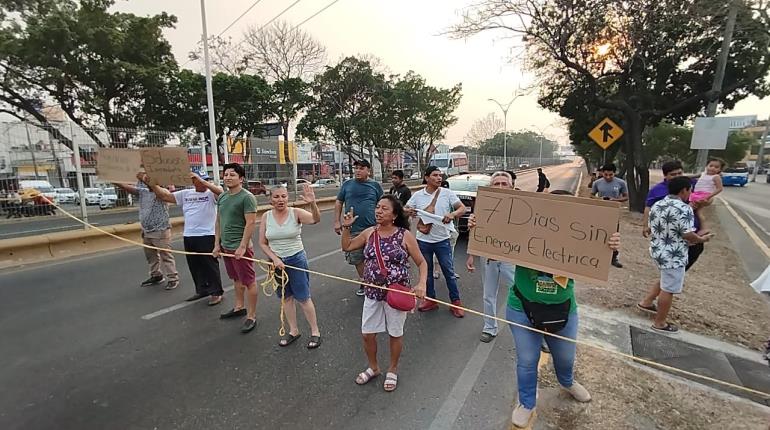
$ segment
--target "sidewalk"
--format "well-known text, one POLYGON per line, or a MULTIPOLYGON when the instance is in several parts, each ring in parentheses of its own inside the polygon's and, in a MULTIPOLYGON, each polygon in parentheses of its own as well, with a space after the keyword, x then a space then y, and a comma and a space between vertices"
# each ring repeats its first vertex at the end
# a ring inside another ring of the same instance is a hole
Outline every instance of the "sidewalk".
MULTIPOLYGON (((731 428, 766 429, 770 420, 770 399, 672 372, 668 372, 579 344, 577 355, 575 377, 591 392, 593 400, 586 404, 577 403, 559 389, 549 359, 541 374, 536 419, 530 427, 534 430, 614 428, 645 429, 713 429, 731 428)), ((579 340, 684 370, 760 391, 770 393, 770 370, 759 352, 682 330, 679 335, 671 336, 650 332, 648 319, 579 304, 580 331, 579 340)))

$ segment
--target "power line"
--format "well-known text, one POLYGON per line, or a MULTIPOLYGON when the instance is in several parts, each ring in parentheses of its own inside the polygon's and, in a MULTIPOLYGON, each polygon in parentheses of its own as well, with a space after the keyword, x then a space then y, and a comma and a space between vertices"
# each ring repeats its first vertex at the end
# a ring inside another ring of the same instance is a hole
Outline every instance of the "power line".
POLYGON ((334 0, 331 2, 323 8, 318 11, 306 19, 301 22, 293 28, 295 29, 301 26, 309 21, 326 10, 339 1, 340 0, 334 0))
POLYGON ((258 4, 263 0, 257 0, 250 6, 240 15, 233 21, 223 30, 217 35, 217 38, 221 36, 231 28, 241 19, 247 14, 258 4))

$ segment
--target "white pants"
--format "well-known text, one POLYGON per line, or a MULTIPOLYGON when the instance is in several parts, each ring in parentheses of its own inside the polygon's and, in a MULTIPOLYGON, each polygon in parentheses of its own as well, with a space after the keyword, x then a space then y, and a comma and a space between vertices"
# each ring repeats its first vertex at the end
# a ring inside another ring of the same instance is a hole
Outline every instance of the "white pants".
MULTIPOLYGON (((497 301, 499 286, 501 281, 506 289, 510 287, 514 281, 515 266, 511 263, 492 260, 481 257, 481 263, 483 267, 482 274, 484 311, 486 315, 496 316, 497 301)), ((485 317, 483 332, 497 336, 498 324, 497 320, 485 317)))

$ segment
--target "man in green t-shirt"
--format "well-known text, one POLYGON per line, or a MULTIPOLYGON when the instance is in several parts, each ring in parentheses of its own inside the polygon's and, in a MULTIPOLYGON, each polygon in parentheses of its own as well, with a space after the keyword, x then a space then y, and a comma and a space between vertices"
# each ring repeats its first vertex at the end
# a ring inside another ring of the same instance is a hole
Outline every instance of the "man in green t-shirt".
POLYGON ((233 308, 219 316, 223 319, 237 317, 245 315, 246 319, 241 329, 242 333, 248 333, 256 327, 256 307, 258 298, 254 265, 253 261, 247 259, 254 256, 252 240, 257 221, 257 206, 255 197, 248 191, 242 188, 242 184, 245 173, 244 169, 238 162, 223 165, 223 179, 228 191, 220 195, 217 202, 218 211, 215 232, 215 246, 213 252, 214 256, 218 257, 222 253, 235 256, 223 256, 228 277, 234 281, 235 289, 235 303, 233 308), (248 292, 248 299, 244 307, 244 297, 248 292))

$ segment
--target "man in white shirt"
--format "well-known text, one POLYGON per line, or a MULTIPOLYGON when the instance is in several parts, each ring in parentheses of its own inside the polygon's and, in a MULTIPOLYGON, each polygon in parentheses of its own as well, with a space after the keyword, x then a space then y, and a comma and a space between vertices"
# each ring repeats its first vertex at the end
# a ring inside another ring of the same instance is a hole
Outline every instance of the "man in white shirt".
MULTIPOLYGON (((462 306, 457 285, 457 281, 454 276, 453 257, 450 241, 451 233, 454 229, 453 220, 465 214, 466 209, 455 193, 447 188, 441 188, 442 180, 442 174, 438 167, 430 166, 426 169, 424 176, 426 183, 425 188, 413 194, 407 203, 406 212, 413 216, 419 216, 417 210, 426 210, 441 218, 441 220, 420 216, 422 223, 418 224, 417 239, 421 252, 428 263, 428 273, 433 271, 433 256, 436 255, 439 264, 446 280, 451 303, 457 306, 462 306)), ((422 312, 432 311, 438 308, 438 304, 432 301, 426 300, 418 309, 422 312)), ((434 285, 435 280, 429 276, 427 282, 427 297, 435 298, 436 294, 434 285)), ((464 313, 461 309, 451 308, 453 315, 458 318, 462 318, 464 313)))
MULTIPOLYGON (((172 192, 150 181, 152 190, 160 200, 181 206, 185 220, 183 238, 185 251, 192 252, 210 253, 215 244, 215 226, 217 215, 217 198, 224 190, 210 182, 208 175, 199 176, 194 173, 189 174, 195 189, 184 189, 172 192)), ((193 301, 206 297, 210 297, 208 305, 212 306, 221 303, 223 292, 218 259, 210 255, 185 255, 195 286, 195 294, 186 300, 193 301)))

